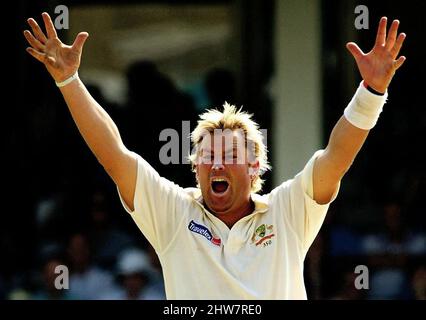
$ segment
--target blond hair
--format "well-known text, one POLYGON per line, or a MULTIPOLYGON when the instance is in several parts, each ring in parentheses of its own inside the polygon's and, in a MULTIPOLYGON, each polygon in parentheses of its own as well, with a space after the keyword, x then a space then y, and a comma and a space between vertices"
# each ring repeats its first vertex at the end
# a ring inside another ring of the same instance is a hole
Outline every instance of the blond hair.
POLYGON ((191 139, 194 151, 189 157, 194 173, 199 154, 199 147, 206 133, 213 133, 215 129, 219 129, 224 130, 228 129, 233 131, 239 129, 244 133, 246 143, 254 144, 254 153, 255 159, 259 161, 259 172, 253 178, 251 186, 252 192, 257 192, 261 190, 264 180, 260 178, 262 174, 271 168, 271 167, 267 159, 267 149, 263 141, 263 135, 259 128, 258 124, 252 120, 252 114, 237 109, 236 107, 225 102, 223 106, 223 110, 222 112, 216 109, 210 109, 200 115, 197 126, 191 134, 191 139))

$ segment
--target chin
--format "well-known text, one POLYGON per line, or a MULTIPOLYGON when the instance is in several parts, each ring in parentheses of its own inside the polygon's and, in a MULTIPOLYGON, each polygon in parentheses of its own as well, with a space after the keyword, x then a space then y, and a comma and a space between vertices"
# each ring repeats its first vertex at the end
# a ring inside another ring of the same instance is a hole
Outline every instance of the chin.
POLYGON ((218 206, 213 205, 209 206, 210 209, 216 213, 221 214, 223 214, 227 212, 230 208, 230 206, 218 206))
POLYGON ((231 208, 232 204, 230 200, 231 199, 215 199, 214 195, 209 195, 206 199, 206 203, 208 207, 216 213, 224 213, 226 212, 231 208))

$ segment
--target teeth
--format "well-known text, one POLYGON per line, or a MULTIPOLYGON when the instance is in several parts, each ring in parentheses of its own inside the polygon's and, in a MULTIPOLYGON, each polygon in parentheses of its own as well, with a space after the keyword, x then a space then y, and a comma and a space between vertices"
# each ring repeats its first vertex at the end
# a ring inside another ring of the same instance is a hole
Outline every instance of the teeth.
POLYGON ((212 181, 215 182, 226 182, 226 180, 221 178, 213 178, 212 181))

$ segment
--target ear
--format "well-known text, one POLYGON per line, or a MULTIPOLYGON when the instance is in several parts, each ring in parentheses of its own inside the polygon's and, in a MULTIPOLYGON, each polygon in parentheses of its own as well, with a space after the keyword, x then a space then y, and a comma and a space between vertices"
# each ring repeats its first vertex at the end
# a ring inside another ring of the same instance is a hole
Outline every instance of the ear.
POLYGON ((251 178, 258 175, 259 173, 259 171, 260 165, 258 160, 254 161, 256 162, 250 163, 249 162, 248 172, 251 178))

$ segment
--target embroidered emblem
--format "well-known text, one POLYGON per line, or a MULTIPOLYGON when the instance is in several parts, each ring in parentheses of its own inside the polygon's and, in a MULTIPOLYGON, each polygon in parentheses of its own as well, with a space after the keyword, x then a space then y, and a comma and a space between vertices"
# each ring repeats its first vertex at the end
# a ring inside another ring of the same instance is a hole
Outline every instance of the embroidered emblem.
POLYGON ((252 243, 253 243, 257 246, 263 244, 264 247, 270 245, 272 242, 271 237, 272 239, 275 235, 273 232, 273 225, 269 225, 263 224, 259 226, 258 226, 255 231, 251 239, 252 243))

